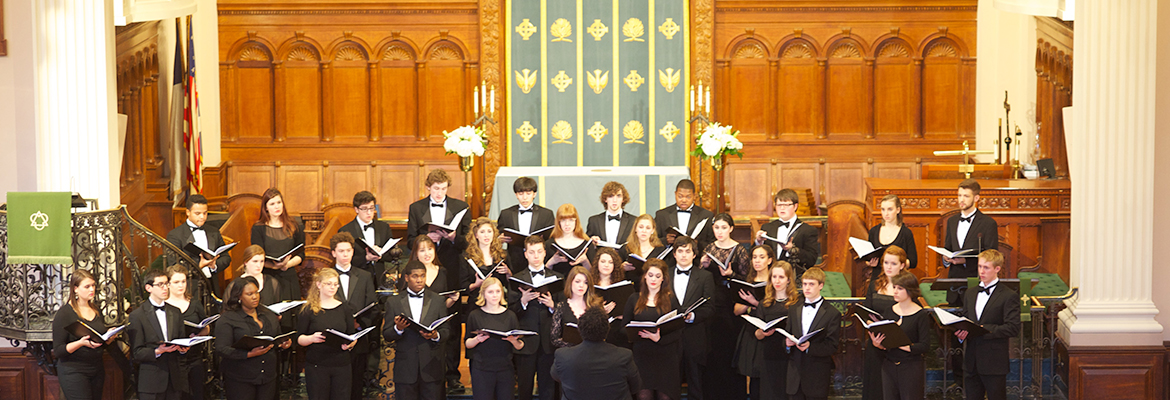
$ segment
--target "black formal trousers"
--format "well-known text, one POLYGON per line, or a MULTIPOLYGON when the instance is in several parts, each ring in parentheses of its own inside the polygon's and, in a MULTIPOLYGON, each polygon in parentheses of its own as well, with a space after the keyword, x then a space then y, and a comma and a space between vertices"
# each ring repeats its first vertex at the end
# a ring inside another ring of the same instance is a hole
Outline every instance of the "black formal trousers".
POLYGON ((533 400, 533 378, 535 377, 540 399, 556 399, 560 398, 556 382, 551 378, 551 369, 555 360, 554 353, 545 352, 543 348, 532 354, 517 354, 514 359, 516 367, 517 383, 517 399, 522 400, 533 400))
POLYGON ((256 384, 224 378, 223 381, 226 400, 246 400, 269 399, 275 399, 277 395, 277 380, 271 380, 266 383, 256 384))
POLYGON ((104 369, 99 369, 95 371, 81 370, 71 363, 64 362, 60 362, 57 367, 59 384, 66 400, 99 400, 103 397, 104 381, 104 369))
POLYGON ((308 399, 315 400, 345 399, 351 397, 352 382, 350 366, 324 366, 306 362, 305 369, 305 376, 308 399))
POLYGON ((471 368, 470 370, 472 389, 473 391, 472 396, 474 400, 509 400, 513 398, 513 389, 515 386, 515 370, 509 369, 498 371, 487 371, 471 368))
POLYGON ((982 400, 985 398, 988 400, 1004 400, 1007 398, 1006 393, 1006 375, 977 375, 967 371, 964 379, 965 383, 964 391, 966 400, 982 400))
POLYGON ((887 359, 882 362, 882 388, 884 400, 922 400, 925 396, 925 366, 924 361, 920 359, 905 361, 898 363, 887 359))

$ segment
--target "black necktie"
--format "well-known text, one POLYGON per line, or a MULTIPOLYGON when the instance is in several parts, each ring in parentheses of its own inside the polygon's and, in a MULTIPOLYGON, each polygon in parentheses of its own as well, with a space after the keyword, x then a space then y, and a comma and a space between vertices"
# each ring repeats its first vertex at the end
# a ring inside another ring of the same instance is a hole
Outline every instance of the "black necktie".
POLYGON ((689 276, 691 272, 691 269, 683 270, 679 269, 681 270, 676 270, 676 275, 684 275, 689 276))
POLYGON ((621 215, 611 216, 612 215, 607 215, 607 221, 620 221, 621 217, 621 215))
POLYGON ((438 203, 432 203, 429 205, 433 208, 437 207, 440 208, 444 207, 444 204, 438 203))
POLYGON ((691 213, 691 210, 689 209, 678 209, 677 212, 682 213, 691 213))
POLYGON ((992 291, 998 283, 985 287, 983 287, 979 289, 979 293, 986 293, 990 295, 992 291))
POLYGON ((362 227, 363 231, 366 230, 372 230, 373 228, 372 222, 371 224, 365 225, 362 227))
POLYGON ((190 226, 192 232, 199 230, 204 230, 204 227, 200 226, 190 226))
POLYGON ((785 227, 785 228, 789 227, 790 223, 789 222, 779 221, 779 227, 785 227))
POLYGON ((409 298, 423 298, 423 294, 421 291, 418 293, 417 294, 407 290, 407 295, 408 293, 409 298))
POLYGON ((528 209, 519 209, 519 214, 530 213, 532 212, 532 209, 530 208, 528 209))
POLYGON ((972 214, 972 216, 964 218, 962 217, 960 217, 960 222, 965 222, 969 223, 972 222, 973 216, 972 214))
POLYGON ((823 301, 823 298, 819 299, 818 300, 818 301, 811 303, 807 303, 806 302, 805 307, 814 307, 814 308, 818 305, 823 301))

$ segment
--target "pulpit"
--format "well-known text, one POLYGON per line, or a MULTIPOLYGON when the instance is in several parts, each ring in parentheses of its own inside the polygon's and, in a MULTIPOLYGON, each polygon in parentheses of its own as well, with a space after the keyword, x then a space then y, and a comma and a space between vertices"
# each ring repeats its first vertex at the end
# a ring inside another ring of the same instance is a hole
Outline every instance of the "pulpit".
MULTIPOLYGON (((1065 282, 1069 282, 1069 257, 1071 198, 1071 185, 1069 180, 981 180, 981 193, 977 207, 984 213, 994 218, 999 224, 999 240, 1013 249, 1007 261, 1009 267, 1003 277, 1014 277, 1020 267, 1039 264, 1039 272, 1057 273, 1065 282)), ((885 195, 894 194, 901 198, 904 224, 914 233, 919 257, 919 276, 938 276, 942 263, 941 256, 927 249, 926 245, 942 246, 945 236, 945 224, 938 223, 945 213, 958 210, 956 191, 961 179, 934 179, 914 180, 867 178, 866 204, 870 214, 869 226, 881 223, 880 201, 885 195)))

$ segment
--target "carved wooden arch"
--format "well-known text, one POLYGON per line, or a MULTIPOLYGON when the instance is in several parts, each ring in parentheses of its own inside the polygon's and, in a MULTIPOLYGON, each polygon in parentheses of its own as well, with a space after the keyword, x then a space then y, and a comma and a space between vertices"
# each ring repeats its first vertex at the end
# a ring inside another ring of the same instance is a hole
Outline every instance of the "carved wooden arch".
POLYGON ((270 43, 263 39, 257 38, 245 39, 238 40, 232 47, 228 54, 230 62, 258 62, 271 64, 275 58, 273 52, 274 46, 270 43))
POLYGON ((781 59, 798 59, 802 58, 815 59, 822 57, 822 46, 812 38, 804 35, 788 35, 780 40, 775 48, 774 57, 781 59), (805 47, 808 51, 806 52, 798 47, 805 47))
POLYGON ((456 38, 449 37, 445 38, 437 38, 428 42, 423 53, 423 59, 428 61, 433 60, 467 61, 466 55, 469 53, 466 47, 456 38))
POLYGON ((732 39, 733 45, 727 47, 727 51, 724 55, 724 59, 767 59, 771 58, 772 51, 768 46, 767 41, 755 35, 750 35, 744 34, 732 39))
POLYGON ((365 41, 360 38, 351 36, 339 38, 330 43, 326 52, 326 59, 334 61, 366 61, 371 59, 372 49, 365 41))
POLYGON ((400 38, 386 39, 377 44, 376 60, 381 61, 416 61, 420 52, 417 45, 412 42, 408 39, 399 37, 400 38))
POLYGON ((918 56, 923 58, 932 57, 950 57, 965 58, 969 56, 968 48, 958 37, 951 37, 941 32, 937 32, 921 40, 918 50, 918 56))
POLYGON ((855 35, 840 33, 829 38, 823 54, 828 59, 856 59, 860 60, 869 57, 871 53, 868 44, 855 35))
POLYGON ((916 52, 914 48, 908 40, 896 35, 888 34, 877 38, 874 42, 873 50, 871 54, 873 58, 911 58, 915 56, 916 52))
POLYGON ((297 35, 281 44, 276 53, 277 55, 276 59, 282 61, 322 61, 323 47, 314 39, 301 35, 297 35))

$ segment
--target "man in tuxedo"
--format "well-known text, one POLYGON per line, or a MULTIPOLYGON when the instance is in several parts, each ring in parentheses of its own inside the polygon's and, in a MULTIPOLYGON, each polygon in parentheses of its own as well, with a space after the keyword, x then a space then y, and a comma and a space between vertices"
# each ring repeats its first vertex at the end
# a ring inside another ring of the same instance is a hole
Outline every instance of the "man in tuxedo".
MULTIPOLYGON (((586 233, 594 242, 601 241, 618 245, 625 243, 628 239, 635 222, 636 216, 624 211, 624 206, 628 204, 630 200, 627 189, 621 183, 610 181, 603 186, 600 199, 605 211, 589 217, 587 221, 586 233)), ((594 259, 591 254, 590 259, 594 259)))
POLYGON ((445 298, 426 289, 426 268, 420 261, 412 260, 403 267, 407 290, 386 299, 383 335, 385 340, 397 342, 393 374, 394 384, 396 388, 395 397, 407 400, 437 400, 442 398, 442 381, 444 376, 443 357, 439 339, 452 333, 451 320, 440 325, 433 331, 427 332, 411 324, 410 319, 428 325, 448 315, 445 305, 445 298))
MULTIPOLYGON (((347 232, 339 232, 330 239, 330 245, 335 262, 335 269, 339 274, 340 286, 334 297, 338 300, 347 303, 356 311, 364 308, 377 300, 372 277, 368 271, 358 268, 353 268, 352 261, 355 253, 354 238, 347 232)), ((373 343, 367 334, 361 338, 351 350, 352 372, 352 380, 351 398, 355 400, 363 398, 363 390, 365 386, 365 375, 373 343)), ((371 326, 375 322, 374 317, 375 313, 372 309, 364 312, 355 318, 359 330, 371 326)))
MULTIPOLYGON (((428 193, 427 197, 411 204, 408 211, 407 242, 413 243, 414 238, 421 235, 429 237, 436 245, 436 258, 440 264, 447 267, 447 289, 452 290, 462 287, 465 279, 464 274, 470 273, 467 268, 460 267, 466 264, 462 254, 468 245, 466 238, 472 217, 467 202, 446 196, 451 179, 444 170, 435 169, 430 171, 425 182, 428 193), (446 231, 427 224, 450 224, 456 214, 464 210, 469 210, 462 217, 455 231, 446 231)), ((458 368, 460 357, 460 347, 457 340, 446 341, 446 381, 448 390, 463 389, 458 368)), ((449 311, 457 311, 463 308, 462 302, 455 302, 449 311)))
POLYGON ((388 224, 376 218, 377 210, 376 197, 370 191, 362 191, 354 194, 353 203, 356 214, 356 218, 340 228, 339 232, 349 233, 353 239, 353 249, 356 257, 355 266, 370 273, 374 280, 375 287, 381 287, 384 282, 384 275, 386 263, 392 258, 389 251, 379 248, 392 238, 392 231, 388 224))
POLYGON ((786 188, 779 191, 774 195, 773 202, 778 220, 767 222, 755 235, 755 243, 772 245, 778 260, 788 261, 795 267, 797 279, 801 276, 801 272, 816 265, 816 261, 820 254, 819 232, 817 228, 804 223, 796 216, 800 196, 794 190, 786 188), (765 235, 777 240, 766 239, 765 235))
POLYGON ((697 242, 696 251, 702 251, 707 245, 715 240, 711 225, 714 215, 713 213, 695 204, 695 184, 689 178, 679 181, 674 192, 676 203, 657 211, 655 215, 655 220, 660 240, 667 245, 673 245, 675 238, 680 235, 673 228, 685 229, 688 235, 692 234, 700 221, 707 220, 702 229, 695 239, 697 242))
MULTIPOLYGON (((985 250, 998 248, 998 225, 994 219, 980 212, 977 208, 981 186, 975 179, 967 179, 960 183, 957 192, 957 201, 961 212, 947 220, 944 248, 952 252, 963 250, 971 250, 970 255, 956 258, 943 257, 944 265, 949 267, 948 278, 965 278, 977 276, 977 267, 978 255, 985 250)), ((966 288, 965 286, 948 293, 948 304, 957 307, 963 307, 966 288)))
POLYGON ((152 269, 143 274, 144 289, 149 295, 148 299, 130 313, 128 332, 133 359, 139 364, 138 388, 139 398, 144 400, 169 399, 178 400, 183 392, 189 391, 186 379, 186 373, 179 373, 179 353, 185 354, 189 348, 161 343, 169 340, 187 338, 185 326, 179 309, 165 302, 169 295, 169 279, 162 270, 152 269))
POLYGON ((578 329, 583 340, 581 344, 556 350, 551 375, 555 380, 561 383, 563 400, 594 399, 599 400, 631 400, 631 394, 639 390, 641 383, 639 372, 632 357, 632 351, 605 342, 609 330, 608 315, 601 308, 593 307, 586 310, 578 319, 578 329))
POLYGON ((978 290, 966 291, 963 312, 963 316, 977 323, 990 332, 981 336, 971 336, 967 330, 955 330, 955 335, 965 346, 964 368, 965 399, 970 400, 981 399, 998 400, 1006 399, 1006 375, 1009 370, 1009 340, 1018 335, 1021 327, 1019 295, 1009 287, 998 286, 999 280, 998 276, 1004 264, 1004 257, 998 250, 990 249, 979 254, 977 260, 977 273, 980 281, 978 290))
MULTIPOLYGON (((519 400, 531 400, 533 392, 533 380, 535 375, 540 399, 557 399, 555 384, 550 374, 554 358, 554 348, 551 341, 551 324, 555 303, 564 300, 563 291, 545 292, 528 289, 519 284, 520 288, 509 292, 508 305, 519 319, 519 329, 538 332, 538 336, 523 336, 524 347, 516 352, 515 359, 519 400)), ((526 263, 527 267, 514 273, 514 278, 537 286, 554 279, 564 279, 563 275, 545 267, 546 255, 543 238, 539 235, 528 236, 524 243, 526 263)))
MULTIPOLYGON (((204 195, 195 194, 188 197, 185 223, 171 230, 167 235, 167 240, 184 251, 193 259, 198 261, 198 266, 204 277, 211 279, 213 293, 222 294, 222 288, 219 277, 219 272, 231 266, 231 256, 226 252, 213 258, 201 251, 192 251, 186 248, 187 244, 194 243, 203 248, 214 250, 226 244, 217 227, 205 226, 208 214, 208 202, 204 195)), ((176 261, 171 259, 167 265, 173 265, 176 261)))
POLYGON ((790 351, 787 381, 787 391, 791 400, 820 399, 827 399, 830 385, 833 377, 832 370, 834 366, 832 356, 837 351, 841 318, 840 312, 834 307, 826 303, 821 295, 825 279, 825 272, 816 266, 805 272, 801 280, 801 288, 803 297, 789 308, 786 331, 798 337, 817 330, 824 329, 804 343, 798 344, 788 338, 784 339, 790 351))
MULTIPOLYGON (((506 228, 526 234, 551 226, 555 223, 555 215, 553 211, 533 203, 538 189, 537 181, 529 177, 518 177, 513 184, 513 189, 519 204, 501 210, 497 220, 498 227, 502 230, 506 228)), ((523 243, 512 243, 510 236, 504 236, 503 240, 507 243, 508 255, 507 263, 513 273, 521 270, 527 263, 525 256, 525 247, 523 243)), ((547 238, 552 230, 544 231, 541 236, 547 238)))
MULTIPOLYGON (((711 301, 707 301, 691 313, 684 317, 685 326, 682 332, 682 371, 688 386, 687 393, 688 399, 702 400, 704 396, 703 370, 707 362, 710 345, 708 338, 709 325, 714 316, 715 308, 711 301)), ((680 235, 675 239, 674 250, 675 266, 672 270, 672 289, 678 300, 681 308, 685 310, 702 299, 710 299, 715 293, 714 277, 709 272, 701 268, 694 268, 694 261, 697 250, 697 243, 689 237, 680 235)), ((731 338, 717 338, 717 340, 734 340, 731 338)))

